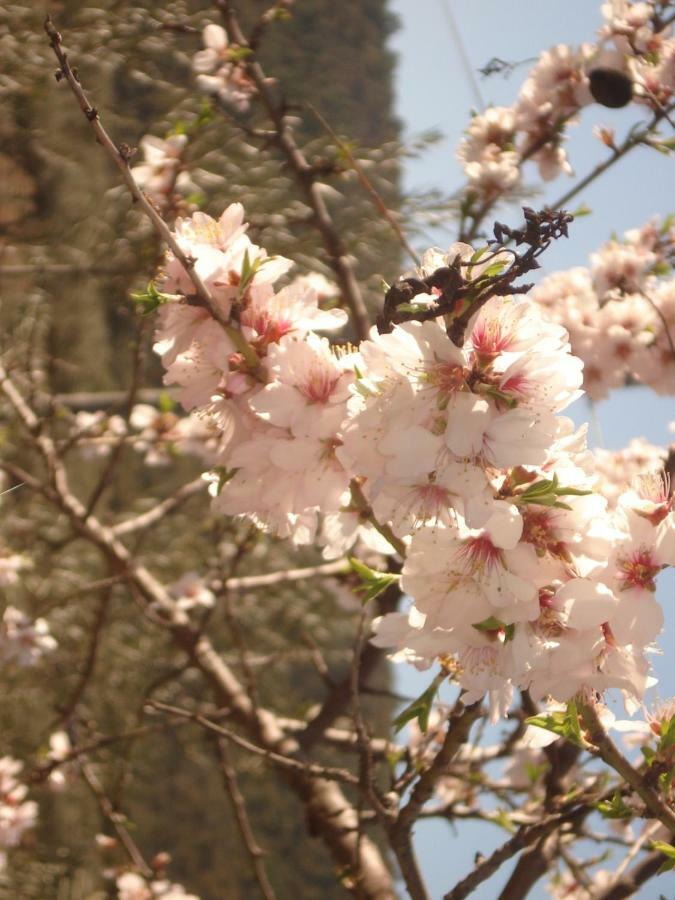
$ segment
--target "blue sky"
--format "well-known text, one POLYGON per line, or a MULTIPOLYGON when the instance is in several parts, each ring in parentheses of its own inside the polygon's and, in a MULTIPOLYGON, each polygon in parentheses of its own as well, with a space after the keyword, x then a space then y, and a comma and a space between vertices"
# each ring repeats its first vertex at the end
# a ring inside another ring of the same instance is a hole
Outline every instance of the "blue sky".
MULTIPOLYGON (((529 66, 523 65, 507 79, 497 75, 484 79, 476 71, 494 57, 514 62, 536 56, 553 44, 591 42, 601 21, 599 0, 518 0, 517 4, 495 0, 391 0, 391 8, 400 18, 401 28, 390 43, 398 55, 396 91, 397 109, 408 137, 432 128, 441 131, 445 138, 421 159, 408 162, 403 180, 407 190, 439 189, 450 194, 462 184, 462 172, 455 158, 455 149, 467 122, 470 109, 484 104, 507 105, 513 102, 529 66)), ((571 203, 573 209, 585 203, 593 214, 575 221, 568 241, 559 241, 543 258, 543 275, 562 268, 587 264, 588 256, 615 231, 619 234, 675 207, 672 160, 646 148, 638 148, 571 203)), ((509 836, 492 825, 461 824, 456 832, 443 822, 418 825, 416 843, 432 897, 437 900, 470 870, 475 851, 488 853, 509 836)), ((672 397, 658 397, 646 388, 618 390, 594 408, 591 442, 614 450, 625 446, 632 437, 642 436, 659 445, 669 443, 668 422, 675 420, 675 404, 672 397)), ((572 127, 568 150, 577 180, 607 156, 607 150, 592 134, 592 125, 601 124, 615 128, 619 140, 640 116, 640 109, 612 110, 595 106, 586 110, 579 123, 572 127)), ((660 644, 666 651, 673 646, 675 631, 675 578, 663 578, 658 592, 666 610, 666 628, 660 644)), ((416 695, 427 686, 431 676, 419 675, 409 667, 397 667, 398 688, 403 694, 416 695)), ((655 659, 661 697, 675 694, 675 674, 667 652, 655 659)), ((429 235, 429 242, 418 241, 418 250, 430 245, 447 246, 456 239, 455 222, 449 221, 447 227, 429 235)), ((575 182, 564 175, 548 186, 540 203, 553 202, 575 182)), ((505 879, 498 875, 471 896, 481 900, 495 900, 505 879)), ((589 420, 591 412, 588 402, 582 399, 569 411, 578 423, 589 420)), ((651 900, 664 891, 663 878, 642 889, 640 900, 651 900)), ((518 222, 518 208, 499 211, 501 221, 518 222)), ((530 895, 535 900, 548 896, 541 887, 530 895)), ((536 169, 530 169, 530 179, 536 183, 536 169)))

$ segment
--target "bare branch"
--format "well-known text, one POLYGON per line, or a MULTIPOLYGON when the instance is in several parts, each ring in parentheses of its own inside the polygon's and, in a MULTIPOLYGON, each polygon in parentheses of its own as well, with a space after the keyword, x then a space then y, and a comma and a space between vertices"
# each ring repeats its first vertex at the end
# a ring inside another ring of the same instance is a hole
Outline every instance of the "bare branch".
POLYGON ((136 182, 129 166, 132 150, 126 145, 116 146, 101 123, 98 110, 91 104, 79 80, 72 70, 67 56, 62 47, 62 38, 48 16, 44 26, 59 65, 60 77, 65 79, 74 95, 98 142, 117 166, 131 195, 152 223, 158 234, 184 268, 195 290, 196 296, 201 304, 221 326, 244 357, 252 373, 260 375, 260 363, 254 350, 245 340, 241 332, 230 324, 195 270, 195 260, 187 255, 182 249, 164 220, 150 200, 136 182))
POLYGON ((124 822, 125 817, 116 809, 91 765, 85 762, 81 767, 82 774, 86 782, 96 799, 103 814, 112 825, 124 849, 136 868, 146 877, 151 877, 153 872, 146 862, 141 852, 132 838, 124 822))
POLYGON ((360 781, 347 770, 334 767, 321 766, 317 764, 299 761, 266 748, 256 745, 230 730, 208 719, 200 714, 157 701, 149 701, 147 705, 150 709, 154 709, 191 720, 202 727, 225 738, 241 748, 253 754, 261 757, 280 767, 302 772, 316 778, 323 778, 352 785, 358 785, 360 781))
MULTIPOLYGON (((227 591, 254 589, 271 586, 287 582, 292 582, 317 577, 329 577, 344 574, 350 571, 349 563, 343 559, 317 565, 280 571, 258 575, 246 576, 237 576, 226 579, 224 586, 227 591)), ((212 583, 212 587, 217 590, 223 587, 222 582, 216 581, 212 583)))
POLYGON ((204 491, 207 485, 202 476, 182 486, 176 493, 162 501, 146 512, 133 518, 126 520, 110 528, 114 536, 120 537, 146 529, 156 524, 166 516, 174 511, 189 499, 204 491))
POLYGON ((268 877, 263 860, 264 852, 256 841, 247 812, 244 798, 239 787, 236 771, 230 757, 226 741, 217 737, 214 743, 217 751, 224 784, 232 805, 243 842, 249 855, 254 873, 264 900, 275 900, 275 895, 268 877))
MULTIPOLYGON (((356 333, 362 339, 367 337, 370 327, 370 319, 350 260, 342 240, 332 220, 321 191, 315 172, 295 140, 283 105, 278 103, 274 96, 268 80, 259 62, 253 54, 244 60, 247 71, 254 83, 274 129, 272 136, 274 142, 283 154, 288 165, 312 210, 317 228, 321 236, 343 297, 350 311, 356 333)), ((227 32, 234 43, 241 47, 253 50, 242 30, 232 4, 226 0, 214 0, 216 6, 222 13, 227 32)))
POLYGON ((372 184, 361 165, 354 157, 348 144, 339 137, 325 118, 312 104, 308 104, 309 108, 329 135, 334 141, 355 172, 362 186, 372 199, 373 204, 377 210, 386 220, 396 235, 398 240, 402 247, 408 254, 415 265, 420 265, 420 260, 416 252, 407 239, 396 218, 388 208, 381 197, 372 184))
POLYGON ((601 893, 595 895, 594 900, 623 900, 636 894, 640 887, 657 874, 664 860, 663 854, 656 850, 644 858, 617 881, 601 893))
POLYGON ((675 834, 675 812, 665 804, 656 792, 648 785, 643 777, 621 753, 606 733, 595 708, 591 703, 583 703, 580 710, 582 719, 587 731, 587 738, 595 746, 591 748, 592 752, 599 757, 619 774, 643 801, 649 812, 667 828, 671 834, 675 834))
POLYGON ((436 784, 457 754, 462 744, 466 742, 471 726, 481 713, 481 702, 466 706, 459 700, 449 717, 447 730, 443 744, 430 765, 420 777, 416 784, 406 805, 400 810, 396 819, 388 829, 390 842, 399 863, 409 893, 413 900, 425 900, 428 895, 422 880, 412 846, 412 828, 424 805, 432 795, 436 784))

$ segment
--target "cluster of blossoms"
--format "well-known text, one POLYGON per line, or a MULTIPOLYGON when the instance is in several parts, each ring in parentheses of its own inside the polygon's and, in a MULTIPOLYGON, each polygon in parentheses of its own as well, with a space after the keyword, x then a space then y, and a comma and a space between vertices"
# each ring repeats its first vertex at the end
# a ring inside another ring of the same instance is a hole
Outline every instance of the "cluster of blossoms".
POLYGON ((136 182, 162 212, 172 205, 176 192, 183 195, 190 193, 195 187, 188 172, 185 170, 183 158, 188 139, 187 134, 171 134, 165 140, 152 135, 146 135, 139 141, 144 158, 144 162, 132 168, 131 172, 136 182))
POLYGON ((469 194, 488 204, 521 182, 523 163, 528 160, 537 162, 541 178, 548 181, 563 172, 572 173, 563 145, 565 127, 586 106, 596 100, 608 106, 623 106, 633 97, 657 110, 671 102, 675 83, 675 40, 670 26, 664 27, 660 24, 655 2, 630 4, 624 0, 613 0, 602 7, 605 24, 600 28, 598 44, 585 44, 576 49, 560 44, 543 53, 525 81, 515 103, 509 107, 492 107, 473 117, 458 151, 468 183, 469 194))
POLYGON ((562 145, 562 123, 568 122, 582 107, 592 102, 586 70, 594 50, 588 44, 576 51, 565 45, 558 45, 542 55, 523 86, 515 104, 510 107, 490 107, 483 113, 474 116, 458 149, 458 156, 464 167, 469 189, 484 202, 489 202, 520 183, 522 164, 527 160, 536 161, 541 177, 549 181, 563 171, 572 173, 562 145))
POLYGON ((340 556, 359 535, 377 549, 391 549, 355 509, 350 509, 349 474, 336 456, 343 439, 339 428, 346 417, 358 359, 352 348, 334 348, 314 331, 333 331, 345 325, 347 317, 341 309, 321 309, 314 279, 299 278, 277 291, 273 283, 289 270, 291 263, 283 258, 270 258, 246 236, 242 206, 234 204, 216 221, 199 212, 187 220, 178 220, 176 236, 182 248, 195 259, 197 272, 208 287, 221 315, 233 323, 227 331, 194 301, 191 282, 179 262, 169 256, 160 287, 174 298, 160 307, 156 347, 166 368, 165 383, 180 386, 180 402, 216 428, 221 441, 213 487, 215 509, 230 515, 249 515, 262 527, 303 545, 317 540, 326 545, 326 556, 340 556), (257 363, 250 365, 251 352, 257 363))
POLYGON ((56 648, 57 642, 50 633, 49 626, 44 618, 31 619, 18 609, 10 605, 5 608, 0 625, 0 658, 4 664, 23 666, 31 666, 36 664, 44 654, 51 652, 56 648))
POLYGON ((216 96, 220 101, 243 113, 247 111, 250 105, 251 98, 256 92, 255 86, 247 74, 240 49, 230 45, 226 31, 221 26, 210 24, 204 28, 202 35, 204 49, 195 54, 192 61, 192 67, 197 76, 197 85, 205 93, 216 96))
POLYGON ((627 447, 619 451, 612 451, 596 447, 593 452, 594 467, 596 479, 593 488, 607 500, 610 509, 615 508, 619 497, 633 480, 642 473, 661 470, 666 462, 667 454, 664 448, 651 444, 642 438, 633 438, 627 447))
POLYGON ((573 433, 571 422, 556 415, 578 396, 583 366, 571 353, 564 329, 545 320, 533 303, 493 297, 471 321, 463 347, 454 347, 438 323, 408 323, 361 346, 363 381, 372 390, 346 427, 343 454, 366 480, 363 489, 377 515, 410 543, 402 573, 402 588, 415 602, 408 614, 390 614, 379 621, 375 643, 398 648, 397 657, 425 667, 438 657, 464 688, 469 703, 490 692, 495 713, 508 707, 513 687, 528 688, 533 696, 567 700, 583 687, 618 687, 634 698, 641 697, 647 683, 646 649, 663 626, 662 612, 653 595, 655 577, 664 565, 675 563, 675 524, 665 483, 655 474, 638 481, 635 491, 622 495, 615 516, 609 520, 606 499, 594 493, 592 468, 583 433, 573 433))
POLYGON ((162 402, 160 409, 147 403, 138 403, 132 408, 128 424, 120 415, 108 415, 101 411, 92 412, 80 411, 74 416, 72 434, 80 454, 84 459, 94 459, 108 456, 113 448, 122 440, 144 457, 144 462, 149 466, 164 466, 180 455, 197 456, 209 465, 213 460, 218 448, 218 434, 205 420, 195 415, 178 416, 162 402))
POLYGON ((625 0, 610 0, 601 7, 605 21, 599 32, 601 40, 609 41, 619 65, 633 80, 635 101, 656 109, 668 105, 672 100, 675 87, 675 41, 671 26, 664 23, 658 9, 662 5, 656 0, 645 2, 629 2, 625 0))
MULTIPOLYGON (((401 586, 414 602, 408 614, 391 613, 377 623, 376 644, 396 648, 398 657, 425 667, 437 660, 457 679, 470 703, 489 691, 494 715, 507 711, 514 687, 529 689, 533 697, 565 701, 581 689, 620 688, 628 699, 641 698, 649 679, 645 652, 660 631, 664 617, 653 593, 659 570, 675 563, 675 523, 666 482, 655 472, 637 480, 610 515, 606 499, 593 492, 595 476, 583 433, 559 414, 580 395, 583 362, 571 354, 566 329, 544 317, 535 302, 511 297, 492 297, 471 319, 460 347, 453 343, 439 320, 408 322, 383 335, 374 330, 358 349, 333 346, 314 329, 338 328, 346 319, 340 311, 321 311, 313 291, 296 284, 275 291, 274 281, 288 270, 288 261, 269 258, 246 238, 242 207, 234 205, 217 222, 200 213, 177 223, 176 238, 192 257, 226 324, 218 324, 197 301, 181 263, 169 255, 161 285, 171 298, 161 307, 156 347, 164 362, 167 382, 181 384, 183 405, 208 418, 221 432, 221 454, 213 482, 214 508, 226 514, 247 516, 263 528, 300 544, 317 541, 333 556, 348 551, 358 537, 381 552, 406 551, 401 586)), ((480 278, 495 256, 484 261, 467 245, 457 244, 446 255, 430 250, 418 275, 459 262, 470 280, 480 278)))
POLYGON ((671 264, 675 255, 675 228, 669 219, 662 224, 653 221, 641 228, 626 232, 623 241, 611 240, 591 256, 590 268, 579 267, 553 274, 542 280, 532 293, 532 297, 552 319, 567 328, 573 353, 584 361, 584 389, 592 399, 599 400, 606 396, 610 389, 622 386, 629 377, 649 386, 658 393, 671 393, 675 382, 675 281, 671 278, 671 264))
POLYGON ((108 415, 101 410, 90 412, 84 410, 76 413, 72 423, 71 439, 76 443, 80 454, 85 459, 95 459, 107 456, 113 447, 120 439, 125 437, 127 430, 125 421, 120 415, 108 415))
POLYGON ((38 809, 37 804, 33 801, 25 800, 29 788, 18 779, 23 767, 21 762, 10 757, 6 756, 0 759, 0 850, 2 862, 4 863, 4 851, 17 846, 20 842, 25 831, 32 828, 36 824, 38 809))
POLYGON ((116 879, 117 894, 118 900, 200 900, 196 895, 187 893, 182 885, 170 882, 164 879, 148 881, 135 872, 125 872, 116 879))

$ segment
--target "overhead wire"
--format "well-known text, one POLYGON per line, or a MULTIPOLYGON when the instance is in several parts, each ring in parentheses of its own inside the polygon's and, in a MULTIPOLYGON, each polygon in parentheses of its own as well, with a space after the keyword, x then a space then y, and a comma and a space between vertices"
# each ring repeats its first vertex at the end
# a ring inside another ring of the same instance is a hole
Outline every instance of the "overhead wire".
POLYGON ((451 6, 450 0, 438 0, 440 8, 443 13, 453 40, 460 57, 462 65, 465 71, 471 92, 476 103, 479 111, 481 111, 485 108, 485 104, 476 75, 470 60, 459 28, 451 6))

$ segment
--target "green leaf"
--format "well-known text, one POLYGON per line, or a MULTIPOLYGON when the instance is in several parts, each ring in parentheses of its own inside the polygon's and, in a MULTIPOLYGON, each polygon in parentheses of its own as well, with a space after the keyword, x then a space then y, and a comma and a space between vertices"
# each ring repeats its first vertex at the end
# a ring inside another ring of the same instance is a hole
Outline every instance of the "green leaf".
POLYGON ((539 764, 529 763, 525 763, 525 771, 528 779, 533 786, 546 773, 549 767, 547 762, 539 764))
POLYGON ((528 504, 532 503, 547 506, 570 509, 570 507, 556 498, 567 496, 587 496, 593 491, 560 485, 557 475, 554 474, 552 480, 544 479, 532 483, 521 493, 516 495, 514 499, 519 502, 528 504))
POLYGON ((592 490, 572 488, 568 486, 566 487, 561 486, 557 488, 555 492, 557 496, 587 496, 592 494, 592 490))
POLYGON ((191 192, 185 199, 188 204, 201 208, 205 204, 206 198, 204 194, 200 192, 191 192))
POLYGON ((670 156, 675 148, 675 143, 670 140, 653 140, 648 142, 648 145, 664 155, 670 156))
POLYGON ((542 728, 566 739, 577 746, 583 748, 585 743, 581 733, 577 708, 574 701, 570 701, 565 711, 556 712, 534 716, 526 719, 526 724, 542 728))
POLYGON ((167 392, 162 392, 159 397, 158 404, 160 412, 164 414, 172 412, 175 407, 175 403, 171 397, 167 392))
POLYGON ((392 584, 398 581, 400 577, 398 574, 381 572, 372 569, 362 562, 355 558, 349 557, 349 563, 352 569, 359 577, 362 583, 355 591, 362 593, 362 601, 364 604, 376 598, 392 584))
POLYGON ((660 236, 666 236, 675 222, 675 214, 670 213, 666 216, 661 226, 660 231, 660 236))
POLYGON ((157 308, 173 299, 170 295, 164 294, 157 290, 154 281, 150 281, 145 292, 133 293, 130 295, 140 315, 145 316, 152 314, 157 308))
POLYGON ((634 811, 629 808, 625 803, 619 792, 615 792, 610 801, 603 801, 599 802, 596 808, 605 818, 612 819, 625 819, 634 817, 634 811))
POLYGON ((530 498, 552 493, 555 481, 545 479, 531 484, 518 496, 521 498, 530 498))
POLYGON ((643 755, 648 765, 651 766, 656 756, 656 751, 652 748, 648 746, 644 746, 640 748, 643 755))
POLYGON ((403 312, 415 315, 425 312, 429 310, 429 305, 425 303, 402 303, 396 306, 396 312, 403 312))
POLYGON ((261 267, 277 258, 274 256, 268 256, 266 257, 258 256, 252 262, 247 249, 245 251, 240 276, 239 291, 242 295, 261 267))
POLYGON ((393 773, 397 764, 401 761, 404 756, 406 751, 404 747, 395 747, 388 750, 386 754, 386 760, 393 773))
POLYGON ((490 386, 483 391, 484 394, 504 403, 511 409, 515 408, 518 404, 518 400, 513 396, 494 387, 490 386))
POLYGON ((222 466, 220 467, 215 467, 212 471, 218 476, 217 489, 217 495, 219 495, 226 483, 234 477, 238 469, 228 469, 222 466))
POLYGON ((592 214, 592 210, 585 204, 583 204, 575 210, 572 214, 575 219, 580 217, 584 217, 592 214))
POLYGON ((491 278, 501 274, 504 270, 507 264, 507 260, 498 260, 489 265, 488 268, 481 274, 481 278, 491 278))
POLYGON ((203 126, 208 124, 214 120, 215 116, 215 112, 212 104, 208 100, 204 100, 200 107, 198 115, 195 124, 197 126, 203 126))
POLYGON ((497 631, 505 628, 505 624, 500 620, 493 616, 490 616, 481 622, 473 624, 474 628, 480 631, 497 631))
POLYGON ((657 276, 666 276, 670 275, 672 271, 672 267, 668 263, 664 261, 660 261, 655 264, 651 269, 651 274, 657 276))
POLYGON ((651 844, 652 848, 662 853, 666 856, 666 860, 662 865, 658 871, 658 874, 674 869, 675 869, 675 847, 667 843, 660 841, 652 841, 651 844))
POLYGON ((491 821, 503 828, 509 833, 513 833, 517 830, 507 811, 503 809, 497 809, 490 817, 491 821))
POLYGON ((472 255, 469 261, 467 268, 467 279, 470 279, 472 269, 488 251, 489 249, 486 245, 476 250, 472 255))
POLYGON ((251 48, 242 46, 232 47, 228 49, 227 54, 228 59, 233 62, 238 62, 253 55, 251 48))
POLYGON ((675 771, 671 771, 663 772, 659 775, 658 781, 661 792, 665 795, 669 794, 675 775, 675 771))
POLYGON ((440 686, 446 678, 445 673, 441 672, 434 679, 430 686, 395 718, 393 724, 396 734, 409 722, 416 719, 420 729, 424 734, 427 731, 429 719, 434 699, 440 686))
POLYGON ((661 723, 661 735, 658 744, 658 751, 663 752, 675 746, 675 715, 668 720, 661 723))

